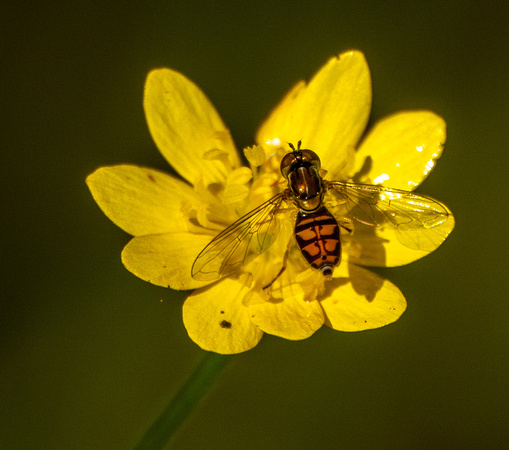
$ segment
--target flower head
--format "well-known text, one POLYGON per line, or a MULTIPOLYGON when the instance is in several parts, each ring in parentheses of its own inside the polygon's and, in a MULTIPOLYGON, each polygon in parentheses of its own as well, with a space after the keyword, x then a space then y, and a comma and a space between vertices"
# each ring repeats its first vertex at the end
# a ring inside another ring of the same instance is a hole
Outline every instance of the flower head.
MULTIPOLYGON (((286 189, 286 181, 280 173, 280 160, 289 150, 287 143, 301 141, 320 156, 325 179, 387 186, 395 189, 412 190, 426 178, 440 156, 445 140, 445 124, 442 118, 429 111, 408 111, 395 114, 379 122, 361 142, 371 107, 371 87, 369 70, 363 55, 357 51, 350 51, 331 59, 308 83, 298 82, 268 117, 257 133, 255 145, 243 151, 251 167, 243 167, 228 130, 212 105, 198 87, 181 74, 168 69, 156 69, 149 74, 145 87, 144 106, 149 128, 158 149, 185 181, 152 169, 127 165, 100 168, 86 179, 94 198, 108 218, 134 237, 121 252, 124 266, 138 277, 157 285, 182 290, 195 290, 186 300, 183 307, 184 323, 191 338, 203 349, 226 354, 243 352, 256 346, 264 332, 293 340, 308 338, 324 324, 337 330, 356 331, 379 327, 396 321, 406 308, 405 298, 395 285, 361 266, 398 266, 419 259, 440 245, 455 225, 452 215, 444 205, 437 203, 442 209, 440 222, 422 219, 418 228, 393 214, 385 219, 398 221, 399 227, 382 226, 374 227, 357 216, 340 218, 343 258, 330 280, 308 265, 293 241, 296 208, 284 201, 273 208, 274 222, 264 230, 264 238, 270 241, 259 256, 236 266, 223 277, 192 276, 193 261, 215 236, 242 216, 286 189)), ((419 197, 411 211, 429 211, 431 207, 419 197)), ((397 205, 398 198, 378 198, 397 205)), ((389 190, 381 196, 398 196, 389 190)), ((334 198, 325 199, 334 207, 334 198)))

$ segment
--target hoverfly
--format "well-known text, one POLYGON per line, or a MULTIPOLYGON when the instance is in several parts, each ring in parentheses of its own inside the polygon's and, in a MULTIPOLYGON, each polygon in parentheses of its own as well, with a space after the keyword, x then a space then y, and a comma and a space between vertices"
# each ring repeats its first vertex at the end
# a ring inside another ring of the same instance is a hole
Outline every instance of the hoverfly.
MULTIPOLYGON (((289 142, 291 151, 282 158, 280 169, 288 184, 287 188, 236 221, 220 233, 200 252, 192 267, 192 277, 202 281, 212 281, 234 272, 268 249, 277 237, 279 216, 287 212, 289 207, 297 210, 293 235, 299 249, 309 266, 321 272, 326 279, 330 279, 336 266, 341 262, 341 245, 340 227, 351 233, 351 227, 344 225, 354 221, 377 227, 387 227, 394 230, 401 244, 413 249, 431 251, 443 241, 450 230, 443 231, 440 227, 448 220, 449 212, 443 204, 427 196, 415 194, 407 191, 380 186, 339 181, 327 181, 320 176, 321 163, 318 155, 312 150, 302 149, 300 140, 296 148, 289 142), (334 215, 324 201, 325 195, 332 196, 335 201, 334 215)), ((284 271, 288 254, 288 249, 283 267, 275 279, 284 271)))

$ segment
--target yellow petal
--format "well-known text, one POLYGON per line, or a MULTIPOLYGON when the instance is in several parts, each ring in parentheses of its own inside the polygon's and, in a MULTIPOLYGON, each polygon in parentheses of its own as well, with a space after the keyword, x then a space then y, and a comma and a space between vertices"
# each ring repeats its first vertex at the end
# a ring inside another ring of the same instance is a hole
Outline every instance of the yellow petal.
MULTIPOLYGON (((303 96, 306 89, 306 81, 299 81, 288 91, 280 102, 271 112, 269 116, 261 126, 256 137, 256 142, 260 145, 281 145, 284 141, 277 136, 283 136, 282 132, 289 134, 291 131, 289 120, 289 115, 293 112, 303 96)), ((255 168, 265 162, 264 160, 259 164, 255 164, 255 168)), ((296 142, 301 138, 296 138, 298 139, 285 142, 296 142)), ((258 149, 255 145, 254 150, 258 149)))
POLYGON ((205 183, 224 182, 230 170, 239 166, 240 161, 229 132, 214 107, 199 88, 182 74, 172 70, 163 68, 150 71, 145 85, 144 104, 146 117, 151 134, 158 148, 170 164, 186 179, 194 185, 202 176, 205 183), (211 154, 224 155, 225 157, 210 158, 211 154))
POLYGON ((108 218, 125 231, 133 236, 181 231, 187 230, 187 223, 181 212, 182 200, 195 201, 199 198, 188 184, 161 172, 146 168, 127 165, 109 167, 103 167, 97 170, 86 179, 87 183, 95 200, 108 218))
POLYGON ((381 267, 391 267, 405 265, 426 256, 440 246, 454 228, 455 222, 453 215, 446 207, 449 214, 447 221, 433 228, 408 229, 398 235, 398 231, 390 228, 376 227, 369 226, 354 222, 354 231, 343 254, 344 261, 359 265, 381 267), (420 250, 409 247, 410 243, 419 243, 420 250))
POLYGON ((210 286, 197 290, 187 298, 183 306, 183 316, 184 324, 191 339, 203 349, 222 354, 232 354, 239 353, 249 350, 257 345, 264 333, 251 322, 249 315, 249 308, 243 305, 243 300, 250 291, 244 284, 234 279, 226 278, 210 286))
POLYGON ((348 159, 365 129, 369 117, 371 105, 371 84, 369 70, 363 54, 357 51, 350 51, 331 59, 313 78, 305 88, 303 84, 296 85, 279 106, 274 110, 258 132, 257 143, 262 144, 273 142, 276 137, 282 142, 295 143, 301 139, 303 148, 309 148, 318 153, 322 161, 322 166, 329 172, 328 179, 339 179, 349 161, 348 159))
POLYGON ((335 271, 345 277, 335 278, 326 284, 326 296, 321 302, 325 315, 325 324, 336 330, 345 331, 357 331, 376 328, 395 322, 403 313, 406 308, 406 302, 404 296, 394 284, 367 270, 353 265, 344 264, 335 271))
POLYGON ((267 301, 251 302, 250 309, 251 321, 266 333, 270 334, 291 340, 300 340, 308 338, 322 326, 324 322, 323 311, 318 301, 314 300, 309 302, 304 300, 305 292, 299 283, 288 284, 277 292, 273 291, 273 298, 267 301))
POLYGON ((377 123, 360 146, 355 159, 355 172, 362 171, 363 166, 369 169, 356 181, 377 184, 382 184, 389 187, 407 190, 412 190, 422 182, 433 168, 442 151, 446 138, 446 125, 444 119, 430 111, 405 111, 393 115, 377 123))
POLYGON ((127 244, 122 253, 122 262, 127 269, 138 277, 153 284, 178 290, 185 290, 194 289, 206 285, 207 283, 196 281, 191 276, 191 266, 199 252, 207 245, 211 236, 185 233, 173 233, 157 235, 152 235, 135 237, 127 244))

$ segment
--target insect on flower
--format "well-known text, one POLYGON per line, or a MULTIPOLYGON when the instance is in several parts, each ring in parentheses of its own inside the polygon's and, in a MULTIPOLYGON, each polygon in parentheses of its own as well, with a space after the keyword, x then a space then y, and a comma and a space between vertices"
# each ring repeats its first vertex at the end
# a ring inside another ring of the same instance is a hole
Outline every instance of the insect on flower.
POLYGON ((93 197, 105 214, 117 225, 133 237, 122 251, 122 264, 137 277, 155 285, 180 290, 192 290, 182 308, 183 323, 191 339, 204 350, 234 355, 254 348, 265 333, 294 341, 308 338, 324 325, 345 333, 377 328, 397 321, 407 308, 406 298, 396 285, 365 267, 393 267, 408 264, 428 255, 441 245, 455 226, 454 215, 445 205, 429 197, 410 193, 425 180, 442 154, 446 136, 445 120, 430 110, 399 111, 374 123, 366 133, 372 100, 371 79, 365 55, 353 49, 331 57, 308 82, 298 81, 261 124, 252 146, 243 150, 249 166, 244 166, 228 128, 202 90, 181 73, 165 67, 152 70, 146 80, 143 102, 149 130, 160 152, 183 179, 150 168, 124 164, 99 168, 86 179, 93 197), (292 142, 296 145, 285 149, 280 142, 292 142), (299 139, 311 150, 300 148, 299 139))
POLYGON ((213 281, 234 272, 251 261, 270 247, 278 235, 280 220, 288 220, 292 214, 296 216, 293 236, 288 246, 282 268, 266 289, 285 271, 289 250, 295 242, 306 261, 313 268, 319 270, 327 280, 332 277, 334 269, 341 262, 341 229, 346 233, 353 233, 352 220, 375 227, 388 227, 395 231, 398 241, 406 247, 416 250, 432 251, 444 240, 449 231, 449 227, 443 227, 449 216, 448 209, 434 198, 384 186, 340 181, 329 181, 322 178, 320 158, 313 150, 302 149, 300 140, 296 148, 290 143, 291 151, 282 158, 280 170, 288 185, 284 190, 242 217, 216 236, 199 254, 192 267, 192 278, 204 281, 213 281))

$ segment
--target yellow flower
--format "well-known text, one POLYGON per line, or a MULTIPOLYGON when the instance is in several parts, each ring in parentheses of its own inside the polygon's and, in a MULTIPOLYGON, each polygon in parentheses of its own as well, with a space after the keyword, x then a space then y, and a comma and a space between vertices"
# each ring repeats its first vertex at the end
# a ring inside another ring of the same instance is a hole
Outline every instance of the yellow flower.
POLYGON ((376 184, 411 191, 425 179, 440 156, 446 136, 444 120, 430 111, 409 111, 397 113, 379 122, 359 144, 369 117, 371 102, 371 87, 369 70, 362 52, 349 51, 331 59, 308 84, 299 82, 273 111, 257 133, 255 146, 243 150, 251 168, 243 167, 228 130, 212 105, 199 88, 184 76, 169 69, 156 69, 149 74, 145 87, 144 106, 150 132, 161 153, 185 181, 152 169, 127 165, 100 168, 86 179, 95 201, 111 220, 134 237, 122 251, 122 260, 126 268, 142 279, 157 285, 182 290, 195 289, 182 306, 184 323, 191 339, 205 350, 226 354, 243 352, 256 346, 264 332, 292 340, 306 339, 324 324, 337 330, 354 331, 376 328, 396 321, 406 308, 405 298, 394 284, 360 266, 398 266, 419 259, 440 245, 455 225, 451 213, 431 242, 417 250, 404 245, 393 229, 368 226, 356 221, 349 223, 354 232, 342 231, 343 257, 331 280, 326 281, 320 272, 309 267, 294 246, 289 248, 294 224, 282 214, 279 233, 268 250, 248 264, 226 277, 213 281, 201 281, 191 277, 191 268, 196 257, 212 238, 240 217, 285 188, 279 169, 282 156, 289 151, 287 144, 299 141, 319 155, 327 179, 376 184), (289 247, 287 268, 268 289, 263 289, 279 272, 289 247))

